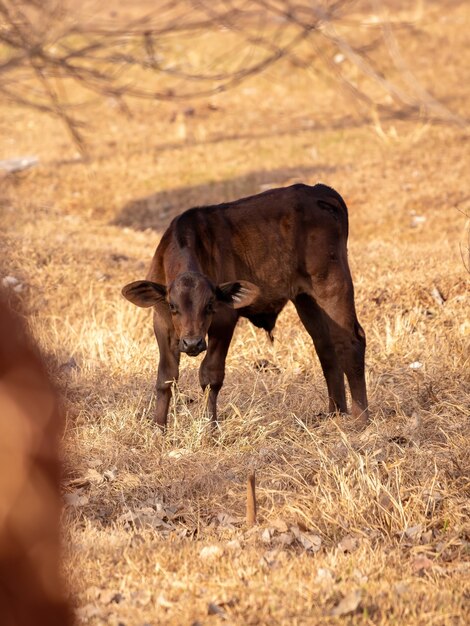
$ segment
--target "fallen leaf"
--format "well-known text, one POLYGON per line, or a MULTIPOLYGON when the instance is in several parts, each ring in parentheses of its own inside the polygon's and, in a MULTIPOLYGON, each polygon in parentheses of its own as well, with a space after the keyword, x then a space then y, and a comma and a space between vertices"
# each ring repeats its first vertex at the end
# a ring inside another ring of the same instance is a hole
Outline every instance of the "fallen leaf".
POLYGON ((178 459, 184 456, 185 456, 191 452, 190 450, 183 448, 179 448, 181 449, 176 449, 172 450, 168 453, 168 457, 171 458, 178 459))
POLYGON ((122 525, 130 524, 134 524, 135 520, 137 516, 131 511, 127 511, 121 515, 117 518, 117 522, 124 524, 122 525))
POLYGON ((367 582, 368 580, 368 576, 362 573, 359 569, 355 568, 353 571, 353 575, 357 583, 363 584, 367 582))
POLYGON ((394 589, 397 594, 397 595, 401 596, 409 592, 409 585, 403 582, 399 582, 394 585, 394 589))
POLYGON ((88 480, 90 483, 99 484, 105 481, 103 475, 93 468, 89 468, 84 479, 88 480))
POLYGON ((218 598, 213 603, 222 608, 227 607, 231 608, 238 604, 239 600, 236 596, 231 596, 227 597, 218 598))
POLYGON ((240 550, 242 547, 241 543, 238 539, 234 539, 232 540, 231 540, 226 543, 226 547, 230 550, 240 550))
POLYGON ((289 528, 288 527, 287 523, 283 520, 279 518, 276 518, 272 523, 272 525, 278 532, 283 533, 287 532, 289 528))
POLYGON ((97 458, 93 458, 88 461, 88 465, 92 468, 94 468, 98 467, 103 464, 103 460, 97 458))
POLYGON ((179 520, 184 519, 181 508, 180 506, 166 506, 164 510, 165 512, 165 516, 168 521, 171 521, 177 519, 179 520))
POLYGON ((420 540, 421 543, 424 544, 430 544, 433 538, 433 532, 434 531, 430 530, 421 535, 420 540))
POLYGON ((423 555, 418 555, 413 559, 412 566, 413 573, 420 574, 427 570, 432 568, 434 564, 430 559, 423 555))
POLYGON ((174 604, 174 603, 165 598, 165 597, 162 592, 156 599, 157 606, 158 605, 164 608, 172 608, 174 604))
POLYGON ((430 293, 433 298, 437 304, 441 306, 445 304, 445 299, 443 295, 437 286, 433 286, 433 287, 430 293))
POLYGON ((413 215, 411 218, 410 223, 410 227, 412 228, 416 228, 426 222, 426 218, 425 216, 417 215, 413 215))
POLYGON ((77 618, 81 621, 85 621, 86 622, 95 617, 99 617, 101 614, 101 607, 91 603, 80 607, 76 610, 76 614, 77 618))
POLYGON ((153 594, 147 589, 141 589, 136 591, 131 594, 131 597, 134 603, 142 607, 148 605, 151 600, 153 594))
POLYGON ((408 538, 413 539, 417 538, 422 532, 423 528, 421 524, 419 524, 414 526, 406 528, 405 530, 405 534, 408 538))
POLYGON ((219 546, 213 545, 211 546, 206 546, 201 549, 199 554, 201 559, 207 560, 211 560, 219 558, 223 555, 223 549, 219 546))
POLYGON ((233 528, 235 526, 233 525, 238 525, 244 521, 239 518, 232 516, 227 513, 220 513, 216 516, 220 526, 229 528, 233 528))
POLYGON ((275 568, 275 567, 279 566, 286 560, 287 556, 286 552, 278 549, 274 549, 266 552, 260 560, 259 565, 266 565, 271 568, 275 568))
POLYGON ((422 419, 418 411, 413 411, 410 417, 406 426, 405 432, 405 436, 407 436, 416 443, 417 441, 417 437, 422 427, 422 419))
POLYGON ((411 443, 409 438, 406 437, 401 435, 398 435, 391 437, 387 440, 400 446, 410 445, 409 444, 411 443))
POLYGON ((208 608, 208 615, 216 615, 225 616, 225 612, 221 607, 214 603, 209 603, 208 608))
POLYGON ((67 373, 80 368, 75 358, 72 355, 72 357, 67 360, 67 361, 62 363, 59 368, 60 373, 67 373))
POLYGON ((133 511, 128 511, 117 518, 117 521, 125 525, 127 524, 139 528, 149 526, 156 529, 165 530, 173 530, 173 526, 162 519, 162 514, 156 511, 151 507, 142 507, 133 511))
POLYGON ((137 509, 135 509, 135 513, 139 516, 153 516, 158 515, 159 518, 163 517, 157 513, 152 507, 141 507, 137 509))
POLYGON ((83 477, 79 477, 79 478, 72 479, 64 483, 64 485, 68 488, 84 489, 85 488, 90 486, 91 482, 88 478, 83 477))
POLYGON ((307 550, 315 553, 320 549, 322 542, 321 537, 317 535, 309 533, 302 532, 297 526, 291 526, 291 531, 300 544, 307 550))
POLYGON ((350 553, 357 549, 358 544, 358 540, 350 535, 346 535, 338 544, 338 548, 344 553, 348 552, 350 553))
POLYGON ((390 512, 394 509, 394 505, 392 500, 390 496, 386 493, 382 493, 379 499, 379 503, 380 507, 388 512, 390 512))
POLYGON ((425 501, 426 509, 428 513, 432 513, 438 509, 442 504, 444 499, 443 495, 436 490, 431 489, 427 489, 423 491, 423 500, 425 501))
POLYGON ((86 589, 85 594, 88 600, 89 599, 98 599, 102 591, 99 587, 95 586, 91 586, 86 589))
POLYGON ((104 471, 103 474, 104 479, 110 482, 114 481, 116 479, 117 469, 118 468, 112 468, 104 471))
POLYGON ((301 533, 299 540, 305 549, 312 552, 316 552, 321 549, 322 538, 317 535, 301 533))
POLYGON ((7 288, 8 287, 14 287, 19 284, 20 284, 20 282, 16 277, 12 276, 6 276, 2 278, 2 283, 3 287, 7 288))
POLYGON ((326 583, 331 584, 334 580, 334 576, 332 571, 326 568, 318 568, 317 573, 315 579, 316 584, 322 583, 326 583))
POLYGON ((89 500, 88 496, 82 494, 78 492, 71 492, 73 493, 68 493, 64 495, 64 500, 66 505, 72 507, 76 507, 83 506, 87 504, 89 500))
POLYGON ((119 603, 123 598, 122 594, 121 594, 115 590, 101 590, 99 595, 99 599, 101 603, 106 605, 112 603, 112 602, 119 603))
MULTIPOLYGON (((280 369, 275 365, 271 363, 266 359, 258 359, 254 364, 255 369, 256 369, 262 372, 269 371, 281 372, 280 371, 280 369)), ((272 340, 272 335, 270 335, 270 339, 272 340)))
POLYGON ((292 544, 294 540, 294 538, 293 534, 289 532, 284 532, 286 533, 282 533, 277 537, 276 538, 276 543, 280 543, 281 545, 288 546, 292 544))
POLYGON ((274 529, 269 528, 265 528, 261 535, 261 540, 265 543, 271 543, 271 539, 273 534, 274 529))
POLYGON ((344 596, 337 606, 332 609, 331 614, 333 616, 340 616, 352 613, 357 610, 360 604, 362 597, 361 590, 356 590, 351 592, 344 596))
POLYGON ((32 167, 38 165, 39 159, 35 156, 24 156, 20 157, 16 157, 7 159, 0 161, 0 170, 5 171, 10 174, 16 173, 32 167))
POLYGON ((156 501, 154 505, 154 507, 150 507, 152 510, 154 515, 158 516, 161 519, 167 517, 167 512, 164 506, 161 502, 157 501, 156 501))

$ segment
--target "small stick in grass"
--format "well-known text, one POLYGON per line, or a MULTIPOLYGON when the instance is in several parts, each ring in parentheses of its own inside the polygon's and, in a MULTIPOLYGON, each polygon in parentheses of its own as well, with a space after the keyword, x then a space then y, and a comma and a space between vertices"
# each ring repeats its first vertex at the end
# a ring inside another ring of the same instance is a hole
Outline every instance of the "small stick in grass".
POLYGON ((248 475, 247 486, 246 516, 246 523, 248 527, 252 527, 256 522, 256 505, 255 482, 255 471, 248 475))

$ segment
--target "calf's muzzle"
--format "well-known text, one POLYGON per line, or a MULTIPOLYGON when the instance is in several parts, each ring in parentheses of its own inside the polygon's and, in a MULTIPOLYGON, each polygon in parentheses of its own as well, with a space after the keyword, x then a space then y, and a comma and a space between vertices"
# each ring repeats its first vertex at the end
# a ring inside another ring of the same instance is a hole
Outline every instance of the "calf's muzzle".
POLYGON ((205 339, 202 337, 185 337, 180 340, 180 350, 190 356, 196 356, 207 349, 207 345, 205 339))

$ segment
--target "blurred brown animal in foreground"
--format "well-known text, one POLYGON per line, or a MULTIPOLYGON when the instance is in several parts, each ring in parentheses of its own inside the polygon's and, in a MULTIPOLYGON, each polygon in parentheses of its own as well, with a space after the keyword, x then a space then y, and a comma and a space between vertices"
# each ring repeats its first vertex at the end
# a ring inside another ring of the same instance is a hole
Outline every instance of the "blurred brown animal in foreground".
POLYGON ((57 399, 41 360, 18 315, 14 314, 0 296, 0 623, 4 626, 71 626, 72 614, 66 599, 60 573, 60 549, 59 520, 61 507, 59 489, 60 470, 58 451, 58 441, 62 425, 57 399))

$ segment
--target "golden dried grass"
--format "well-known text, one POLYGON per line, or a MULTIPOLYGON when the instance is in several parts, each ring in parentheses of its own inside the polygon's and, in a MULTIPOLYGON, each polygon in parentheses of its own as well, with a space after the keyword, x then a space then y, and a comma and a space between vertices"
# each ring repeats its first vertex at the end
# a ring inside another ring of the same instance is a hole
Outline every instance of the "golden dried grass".
MULTIPOLYGON (((3 150, 39 154, 40 167, 3 182, 3 239, 8 251, 7 270, 25 285, 22 295, 32 328, 65 395, 68 423, 64 446, 66 509, 64 528, 67 551, 66 569, 80 621, 91 624, 334 624, 463 624, 469 621, 469 474, 468 275, 460 257, 459 243, 465 240, 466 173, 469 163, 464 130, 397 119, 368 125, 334 90, 285 64, 208 104, 197 101, 190 116, 178 104, 135 104, 133 119, 117 121, 106 102, 93 110, 92 161, 83 164, 53 121, 20 110, 7 111, 14 124, 3 150), (350 257, 355 281, 358 312, 368 338, 368 380, 372 420, 366 431, 357 434, 345 416, 325 417, 325 385, 309 339, 289 305, 280 317, 273 344, 246 322, 240 322, 228 357, 226 382, 220 396, 221 425, 217 441, 210 440, 197 378, 197 359, 182 358, 181 376, 170 411, 170 427, 165 439, 149 425, 157 354, 148 313, 133 308, 118 295, 123 283, 143 276, 164 223, 187 206, 225 200, 296 181, 330 183, 345 196, 351 215, 350 257), (247 475, 254 470, 257 477, 258 525, 248 532, 244 525, 247 475), (275 367, 259 371, 254 364, 264 358, 275 367), (445 297, 443 305, 435 301, 434 287, 445 297), (182 138, 178 125, 184 117, 186 132, 182 138)), ((420 79, 439 96, 451 94, 453 107, 463 113, 465 92, 459 75, 468 64, 468 53, 461 46, 469 11, 457 2, 445 16, 434 13, 421 24, 421 38, 405 30, 399 34, 406 50, 416 58, 420 79), (436 39, 440 40, 442 58, 433 54, 436 39)))

